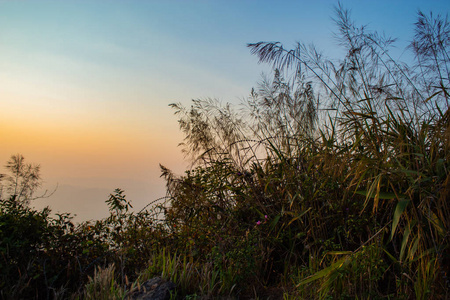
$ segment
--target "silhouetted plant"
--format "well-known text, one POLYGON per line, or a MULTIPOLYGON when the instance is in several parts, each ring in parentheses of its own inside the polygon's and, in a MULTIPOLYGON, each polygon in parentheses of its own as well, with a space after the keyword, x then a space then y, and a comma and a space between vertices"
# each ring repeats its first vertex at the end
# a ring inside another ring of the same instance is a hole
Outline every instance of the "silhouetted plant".
POLYGON ((16 155, 12 155, 10 159, 6 164, 6 168, 10 174, 4 174, 0 180, 6 183, 5 187, 2 184, 0 192, 6 189, 6 196, 4 196, 0 193, 0 200, 3 196, 7 199, 13 197, 17 201, 23 202, 28 204, 37 188, 41 186, 40 166, 25 163, 22 155, 18 154, 16 155))

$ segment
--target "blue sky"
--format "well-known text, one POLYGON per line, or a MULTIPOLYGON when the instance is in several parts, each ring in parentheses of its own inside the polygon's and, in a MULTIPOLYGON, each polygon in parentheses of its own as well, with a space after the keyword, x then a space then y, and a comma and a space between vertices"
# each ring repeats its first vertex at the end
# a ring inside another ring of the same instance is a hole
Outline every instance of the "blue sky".
MULTIPOLYGON (((177 144, 182 141, 176 118, 167 104, 178 102, 188 105, 191 99, 211 97, 238 104, 260 80, 262 72, 270 72, 269 66, 259 64, 246 47, 246 43, 262 41, 279 41, 290 47, 296 42, 313 43, 327 55, 339 57, 342 53, 333 37, 334 24, 332 19, 337 1, 242 1, 0 1, 0 132, 2 139, 0 154, 0 164, 4 164, 12 154, 22 153, 28 161, 41 164, 46 187, 60 185, 53 197, 35 203, 41 207, 49 203, 55 210, 78 213, 80 219, 101 217, 107 213, 104 202, 115 187, 123 188, 138 209, 153 199, 164 195, 164 183, 159 177, 159 162, 181 174, 187 164, 183 159, 177 144)), ((417 11, 448 14, 450 1, 342 1, 343 6, 351 10, 356 23, 399 38, 398 46, 404 47, 412 37, 417 11)), ((404 53, 400 49, 396 55, 404 53)))

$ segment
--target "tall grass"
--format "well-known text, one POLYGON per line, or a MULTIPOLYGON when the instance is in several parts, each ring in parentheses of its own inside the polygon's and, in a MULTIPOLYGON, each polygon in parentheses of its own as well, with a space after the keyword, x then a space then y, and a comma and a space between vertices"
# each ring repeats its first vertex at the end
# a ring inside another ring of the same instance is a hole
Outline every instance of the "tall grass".
MULTIPOLYGON (((224 230, 246 236, 254 234, 260 258, 246 278, 262 288, 268 285, 280 285, 295 274, 294 289, 305 297, 386 297, 403 295, 416 298, 449 296, 447 275, 449 251, 448 162, 449 132, 448 103, 450 26, 446 19, 419 14, 415 38, 410 47, 416 56, 416 64, 410 67, 393 59, 387 50, 394 41, 353 25, 347 11, 338 7, 336 21, 341 42, 348 52, 344 60, 337 63, 323 58, 314 48, 299 44, 295 49, 287 50, 280 44, 260 42, 248 45, 262 62, 271 62, 276 69, 274 79, 264 81, 259 90, 253 90, 241 113, 212 100, 196 100, 188 110, 179 104, 172 105, 180 117, 180 128, 186 134, 185 149, 194 159, 196 169, 177 179, 168 170, 163 168, 171 201, 167 211, 167 219, 174 233, 192 241, 199 253, 211 253, 213 246, 219 244, 217 233, 224 230)), ((234 241, 232 234, 224 238, 234 241)))

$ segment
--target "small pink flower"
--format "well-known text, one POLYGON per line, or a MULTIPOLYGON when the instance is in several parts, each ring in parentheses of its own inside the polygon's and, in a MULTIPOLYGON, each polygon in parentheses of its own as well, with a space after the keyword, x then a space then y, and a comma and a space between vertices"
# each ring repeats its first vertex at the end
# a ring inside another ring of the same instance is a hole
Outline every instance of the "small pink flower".
POLYGON ((268 218, 268 216, 266 214, 265 217, 266 221, 268 218))
POLYGON ((261 223, 261 221, 259 221, 255 224, 258 225, 262 224, 261 223))

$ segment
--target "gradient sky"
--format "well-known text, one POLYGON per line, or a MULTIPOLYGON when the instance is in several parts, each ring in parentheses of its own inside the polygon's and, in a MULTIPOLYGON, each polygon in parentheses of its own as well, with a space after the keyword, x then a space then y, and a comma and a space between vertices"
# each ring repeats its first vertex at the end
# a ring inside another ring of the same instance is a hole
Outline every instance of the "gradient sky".
MULTIPOLYGON (((261 73, 271 71, 268 66, 260 65, 246 47, 246 42, 279 41, 290 47, 296 42, 313 43, 327 55, 334 56, 341 54, 333 37, 333 10, 337 2, 329 0, 267 1, 223 1, 0 1, 0 164, 4 165, 12 154, 22 153, 27 161, 41 164, 45 188, 59 187, 52 197, 34 201, 36 207, 51 206, 55 211, 76 213, 79 221, 104 217, 108 214, 105 201, 115 188, 122 188, 137 211, 156 198, 164 196, 164 181, 159 178, 159 162, 181 175, 187 165, 178 146, 183 137, 178 130, 177 120, 168 104, 178 102, 189 105, 190 100, 209 97, 235 103, 246 97, 261 78, 261 73)), ((343 6, 351 9, 354 22, 399 38, 401 48, 413 37, 413 27, 418 9, 427 12, 447 14, 450 8, 450 1, 384 1, 356 1, 342 1, 343 6)))

